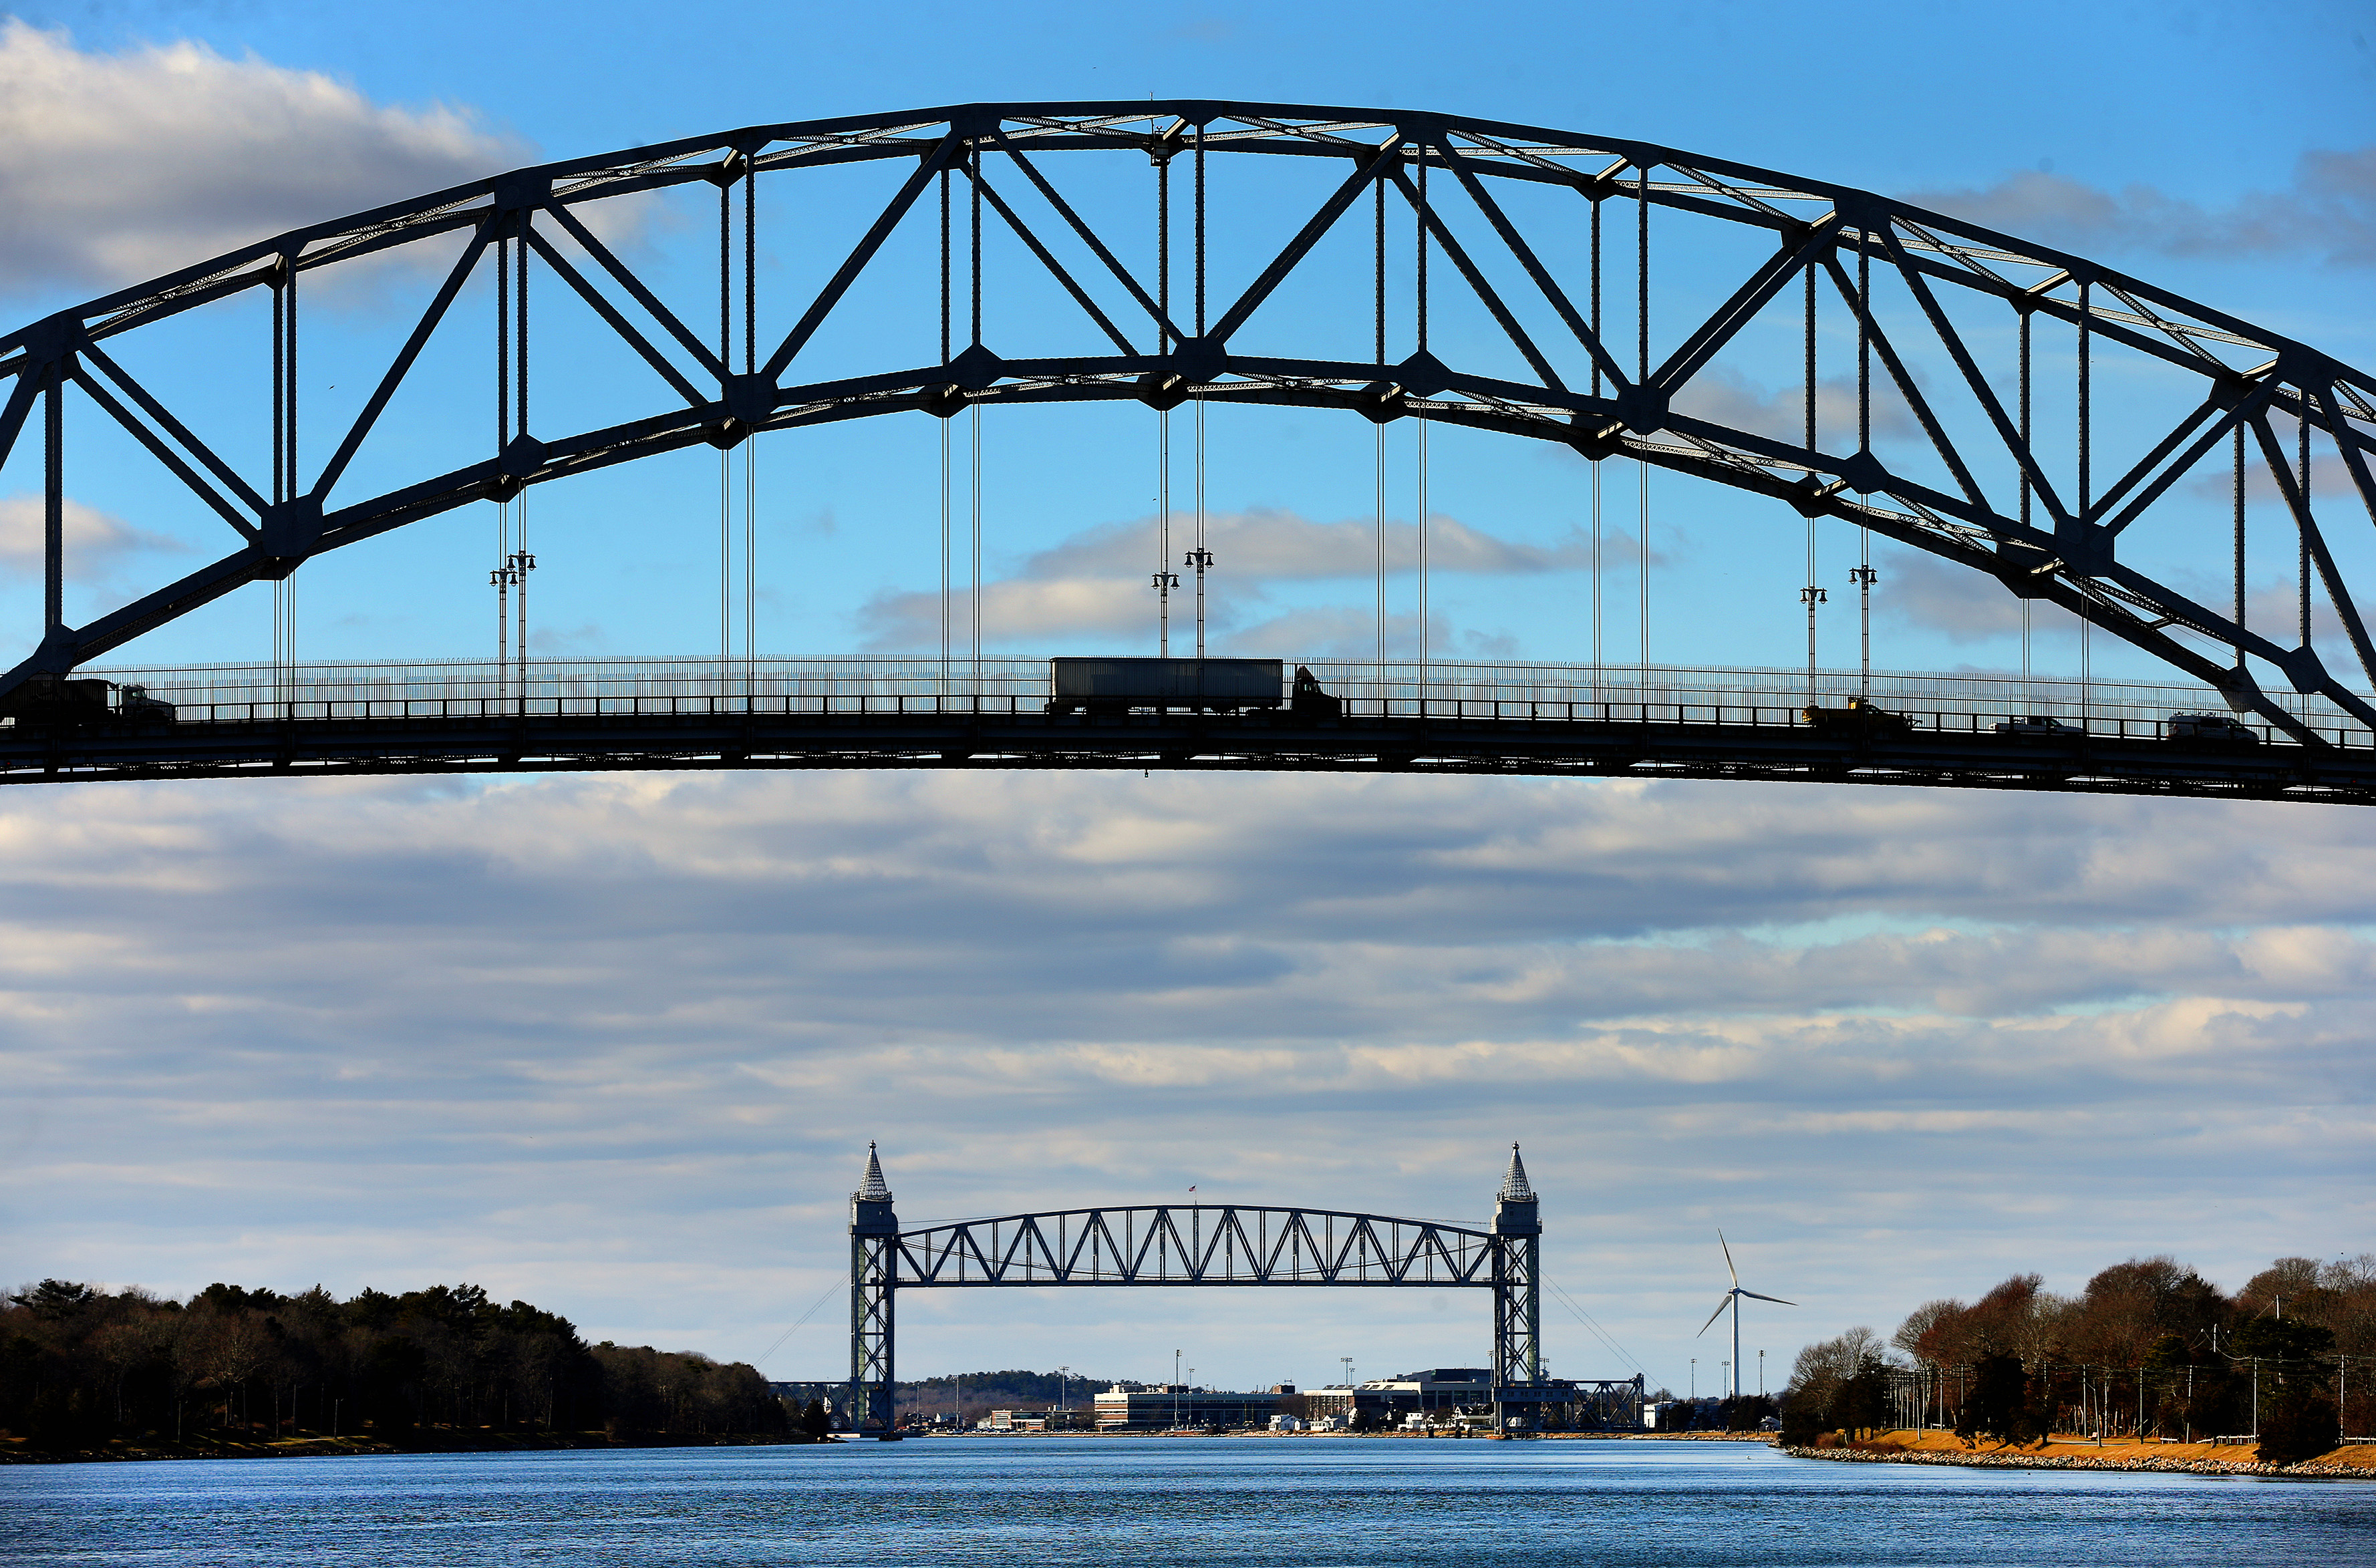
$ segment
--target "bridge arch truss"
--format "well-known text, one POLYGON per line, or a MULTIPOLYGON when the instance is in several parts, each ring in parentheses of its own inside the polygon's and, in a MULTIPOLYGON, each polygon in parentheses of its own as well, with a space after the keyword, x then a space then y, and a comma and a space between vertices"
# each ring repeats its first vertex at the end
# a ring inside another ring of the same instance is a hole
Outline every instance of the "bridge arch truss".
POLYGON ((1182 101, 972 105, 743 128, 519 171, 279 235, 0 336, 0 461, 29 436, 41 446, 45 584, 40 644, 0 684, 65 674, 237 588, 417 521, 660 453, 883 415, 1067 402, 1293 406, 1501 432, 1693 476, 1871 530, 2072 612, 2313 750, 2330 744, 2269 680, 2375 729, 2376 650, 2347 575, 2376 517, 2376 379, 2305 345, 2095 263, 1871 193, 1644 142, 1457 116, 1317 106, 1182 101), (84 419, 133 440, 226 535, 220 557, 74 625, 65 616, 67 423, 84 419), (374 389, 352 418, 327 431, 300 418, 298 298, 335 271, 423 241, 453 247, 453 259, 401 345, 361 376, 374 389), (257 291, 272 298, 269 395, 227 411, 165 398, 126 366, 125 343, 169 319, 257 291), (382 462, 391 401, 424 376, 433 337, 472 333, 493 413, 480 456, 430 473, 382 462), (603 239, 606 204, 707 184, 719 192, 718 331, 603 239), (529 277, 647 374, 648 406, 634 418, 573 428, 530 398, 530 370, 560 312, 529 312, 529 277), (754 214, 802 199, 802 179, 867 168, 890 186, 818 285, 789 296, 755 262, 754 214), (1803 315, 1804 419, 1727 420, 1705 395, 1751 339, 1796 346, 1803 315), (1320 171, 1302 221, 1266 240, 1221 166, 1320 171), (2112 354, 2147 370, 2171 411, 2113 440, 2097 386, 2112 354), (1069 300, 1080 340, 1000 341, 1001 295, 1026 284, 1069 300), (2233 540, 2179 538, 2164 521, 2173 491, 2228 480, 2238 493, 2233 540), (2248 619, 2248 568, 2275 560, 2299 576, 2293 625, 2248 619), (1846 332, 1856 416, 1819 410, 1818 344, 1846 332), (903 363, 851 357, 849 322, 864 310, 871 340, 921 345, 903 363), (492 270, 504 289, 492 320, 457 324, 457 300, 492 270), (199 434, 228 422, 269 434, 266 462, 199 434), (1307 306, 1339 297, 1350 316, 1322 331, 1307 306), (2247 529, 2246 479, 2278 505, 2247 529), (1899 421, 1903 437, 1875 439, 1876 410, 1899 421), (2312 470, 2344 475, 2334 494, 2313 494, 2312 470), (2071 367, 2049 388, 2033 361, 2071 367), (2233 577, 2225 602, 2199 586, 2233 577))

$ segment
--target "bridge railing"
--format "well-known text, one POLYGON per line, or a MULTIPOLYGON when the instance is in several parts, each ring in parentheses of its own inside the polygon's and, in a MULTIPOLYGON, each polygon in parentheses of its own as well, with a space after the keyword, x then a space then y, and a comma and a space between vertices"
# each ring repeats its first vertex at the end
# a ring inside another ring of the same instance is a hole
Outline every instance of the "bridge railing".
MULTIPOLYGON (((532 659, 524 665, 469 660, 89 669, 86 673, 144 687, 150 696, 175 704, 183 722, 624 716, 1034 714, 1042 711, 1051 695, 1047 659, 1004 658, 944 662, 933 658, 851 656, 797 659, 532 659)), ((2104 737, 2157 738, 2173 714, 2227 710, 2219 694, 2202 686, 2041 678, 1983 672, 1817 671, 1754 667, 1609 666, 1504 662, 1378 662, 1301 659, 1352 717, 1802 727, 1808 700, 1836 708, 1866 690, 1878 706, 1910 716, 1919 731, 1985 734, 1999 721, 2037 718, 2104 737)), ((2368 728, 2324 699, 2281 693, 2276 703, 2330 744, 2366 748, 2376 742, 2368 728)), ((2290 743, 2286 731, 2247 714, 2239 719, 2266 742, 2290 743)))

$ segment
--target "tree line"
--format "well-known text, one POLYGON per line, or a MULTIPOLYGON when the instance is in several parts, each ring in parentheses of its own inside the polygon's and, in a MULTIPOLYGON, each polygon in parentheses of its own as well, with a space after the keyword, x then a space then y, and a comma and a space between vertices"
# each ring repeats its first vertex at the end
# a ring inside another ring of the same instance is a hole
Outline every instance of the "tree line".
POLYGON ((112 1442, 253 1443, 299 1437, 363 1437, 399 1446, 468 1446, 471 1434, 603 1433, 616 1441, 684 1441, 734 1434, 779 1436, 789 1431, 788 1413, 754 1369, 691 1353, 585 1342, 569 1320, 521 1301, 498 1305, 477 1285, 441 1286, 394 1295, 368 1289, 342 1301, 320 1287, 294 1295, 216 1283, 182 1302, 135 1288, 114 1292, 52 1278, 0 1300, 0 1432, 42 1449, 92 1449, 112 1442))
POLYGON ((2168 1256, 2134 1258, 2098 1272, 2077 1297, 2045 1290, 2041 1275, 2015 1274, 1973 1301, 1940 1299, 1917 1308, 1886 1341, 1865 1326, 1801 1349, 1782 1401, 1784 1441, 1805 1443, 1832 1431, 1854 1436, 1902 1424, 1949 1425, 1968 1442, 2041 1443, 2049 1431, 2198 1440, 2258 1432, 2263 1459, 2289 1464, 2331 1450, 2341 1438, 2376 1431, 2376 1253, 2350 1259, 2279 1258, 2232 1296, 2168 1256))

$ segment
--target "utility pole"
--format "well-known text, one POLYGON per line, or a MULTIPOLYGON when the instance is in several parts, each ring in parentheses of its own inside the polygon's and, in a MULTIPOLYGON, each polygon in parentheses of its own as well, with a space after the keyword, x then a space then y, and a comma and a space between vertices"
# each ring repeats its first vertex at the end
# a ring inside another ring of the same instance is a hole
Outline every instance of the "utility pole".
POLYGON ((1186 553, 1184 564, 1194 568, 1196 587, 1196 656, 1200 660, 1206 657, 1206 573, 1214 564, 1214 557, 1209 550, 1200 547, 1186 553))
POLYGON ((1877 573, 1868 564, 1850 569, 1850 580, 1859 586, 1860 597, 1860 635, 1861 638, 1860 680, 1860 695, 1870 698, 1871 658, 1871 643, 1870 625, 1871 587, 1877 580, 1877 573))
POLYGON ((1811 707, 1816 705, 1818 699, 1817 682, 1817 606, 1827 601, 1827 590, 1812 584, 1802 588, 1800 596, 1807 611, 1808 670, 1808 702, 1811 707))

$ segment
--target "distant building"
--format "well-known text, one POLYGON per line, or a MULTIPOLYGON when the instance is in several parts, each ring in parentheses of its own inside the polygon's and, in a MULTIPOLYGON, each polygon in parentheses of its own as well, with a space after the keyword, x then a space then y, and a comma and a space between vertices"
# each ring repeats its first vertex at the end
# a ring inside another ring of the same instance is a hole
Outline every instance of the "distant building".
POLYGON ((1181 1428, 1265 1426, 1276 1413, 1279 1400, 1297 1392, 1292 1384, 1280 1384, 1266 1392, 1226 1392, 1179 1384, 1146 1385, 1118 1384, 1095 1396, 1096 1425, 1100 1431, 1151 1431, 1181 1428))
POLYGON ((1311 1416, 1315 1420, 1333 1418, 1340 1424, 1348 1424, 1357 1413, 1398 1423, 1411 1412, 1433 1413, 1491 1406, 1493 1395, 1490 1368, 1433 1368, 1389 1378, 1367 1380, 1356 1385, 1332 1385, 1310 1391, 1306 1396, 1311 1416))

